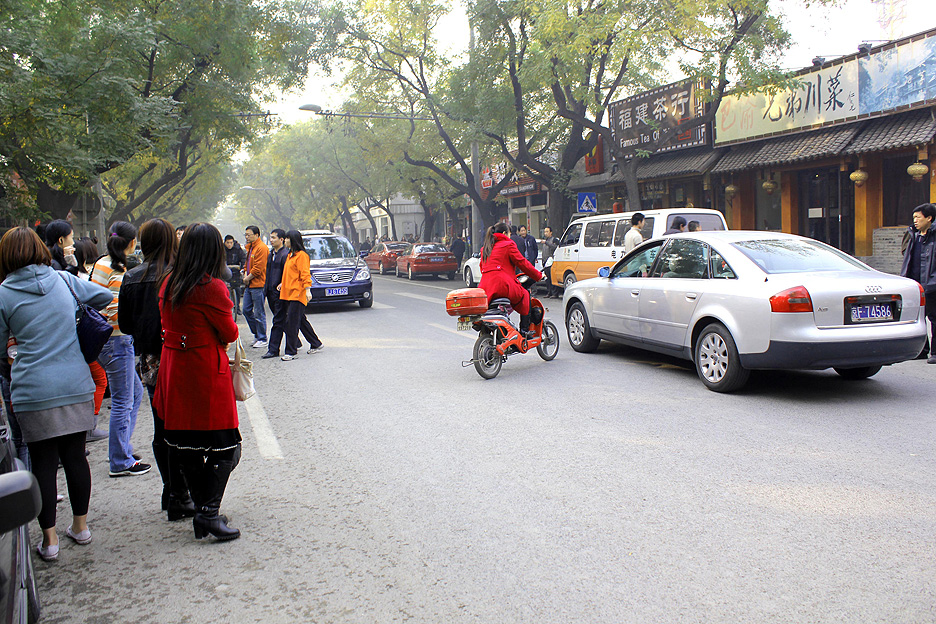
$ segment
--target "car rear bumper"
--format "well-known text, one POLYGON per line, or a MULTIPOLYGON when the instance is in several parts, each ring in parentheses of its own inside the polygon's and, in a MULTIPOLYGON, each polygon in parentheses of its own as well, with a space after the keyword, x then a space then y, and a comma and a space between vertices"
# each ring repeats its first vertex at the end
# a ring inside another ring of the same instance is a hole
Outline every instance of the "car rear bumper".
POLYGON ((413 265, 412 270, 413 274, 432 274, 443 273, 458 272, 459 268, 457 264, 453 263, 440 263, 436 264, 413 265))
MULTIPOLYGON (((372 298, 372 281, 351 283, 347 286, 348 290, 348 295, 340 295, 326 296, 326 287, 322 287, 313 285, 312 290, 312 298, 308 305, 319 304, 346 303, 370 299, 372 298)), ((328 288, 345 287, 342 285, 337 286, 328 286, 328 288)))
POLYGON ((771 341, 766 351, 759 353, 740 353, 741 365, 750 369, 813 369, 818 370, 832 367, 849 368, 892 364, 912 359, 918 355, 924 346, 925 336, 913 336, 881 340, 813 343, 799 342, 771 341))

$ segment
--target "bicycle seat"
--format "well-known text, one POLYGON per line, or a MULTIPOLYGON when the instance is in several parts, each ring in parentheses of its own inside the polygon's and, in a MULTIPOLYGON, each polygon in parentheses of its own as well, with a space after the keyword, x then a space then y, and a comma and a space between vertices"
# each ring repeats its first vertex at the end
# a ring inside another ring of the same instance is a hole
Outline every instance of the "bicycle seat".
POLYGON ((488 308, 491 309, 497 308, 501 306, 509 306, 512 304, 508 298, 495 298, 489 302, 488 308))

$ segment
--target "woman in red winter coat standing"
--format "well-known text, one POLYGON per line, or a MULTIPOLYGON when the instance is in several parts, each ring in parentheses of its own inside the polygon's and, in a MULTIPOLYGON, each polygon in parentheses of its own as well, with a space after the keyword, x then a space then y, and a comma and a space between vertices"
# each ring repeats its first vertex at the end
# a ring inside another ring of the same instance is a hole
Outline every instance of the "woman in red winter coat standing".
POLYGON ((516 277, 518 269, 538 282, 544 276, 521 254, 517 246, 508 235, 509 230, 506 223, 502 222, 488 228, 485 235, 480 265, 482 276, 478 286, 486 292, 489 301, 499 297, 509 298, 512 306, 521 315, 519 331, 527 338, 532 338, 528 335, 530 324, 530 293, 518 281, 516 277))
POLYGON ((225 254, 220 232, 212 225, 198 222, 187 227, 181 239, 174 267, 164 281, 160 291, 160 309, 163 343, 153 405, 165 424, 164 440, 169 447, 170 462, 180 466, 196 510, 193 522, 195 536, 198 540, 210 533, 219 540, 237 539, 240 531, 227 526, 227 519, 218 513, 228 478, 240 459, 241 440, 231 373, 226 349, 239 335, 231 314, 232 305, 225 282, 220 279, 225 261, 225 254))

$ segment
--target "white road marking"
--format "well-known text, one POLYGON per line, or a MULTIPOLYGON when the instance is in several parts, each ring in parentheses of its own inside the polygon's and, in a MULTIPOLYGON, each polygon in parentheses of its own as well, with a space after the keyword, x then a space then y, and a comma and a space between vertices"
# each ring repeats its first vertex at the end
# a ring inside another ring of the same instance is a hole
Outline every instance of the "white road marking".
POLYGON ((393 294, 395 295, 402 296, 420 300, 429 302, 434 303, 445 304, 445 299, 441 299, 437 297, 433 297, 411 293, 398 292, 393 294))
POLYGON ((264 459, 284 459, 282 451, 271 425, 260 400, 258 394, 254 394, 244 402, 248 417, 251 424, 260 454, 264 459))
POLYGON ((471 339, 472 340, 476 340, 476 332, 472 331, 459 331, 450 327, 444 326, 440 324, 434 323, 429 323, 430 326, 447 332, 471 339))
MULTIPOLYGON (((412 286, 442 290, 448 292, 455 289, 465 288, 464 281, 462 280, 455 280, 450 282, 446 280, 443 285, 437 285, 429 282, 415 281, 407 281, 406 283, 412 286)), ((397 282, 399 278, 383 276, 380 279, 397 282)), ((371 276, 375 278, 380 276, 371 276)))
POLYGON ((395 309, 395 306, 393 306, 379 302, 375 302, 371 305, 375 309, 395 309))

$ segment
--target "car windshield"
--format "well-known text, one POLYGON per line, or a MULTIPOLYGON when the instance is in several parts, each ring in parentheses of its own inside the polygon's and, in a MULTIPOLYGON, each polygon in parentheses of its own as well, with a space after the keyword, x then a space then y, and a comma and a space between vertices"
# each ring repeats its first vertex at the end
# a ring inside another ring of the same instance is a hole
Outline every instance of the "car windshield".
POLYGON ((414 253, 424 253, 445 252, 449 251, 443 246, 438 244, 424 244, 422 245, 417 245, 414 250, 414 253))
POLYGON ((868 269, 846 254, 816 241, 792 239, 738 241, 732 245, 737 248, 768 274, 816 271, 868 270, 868 269))
POLYGON ((309 255, 311 260, 321 260, 350 258, 354 258, 358 255, 349 241, 345 238, 341 236, 313 236, 302 239, 304 246, 309 255))

